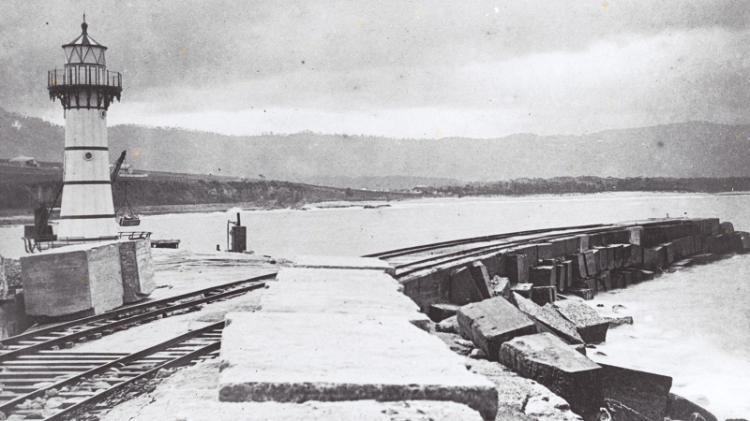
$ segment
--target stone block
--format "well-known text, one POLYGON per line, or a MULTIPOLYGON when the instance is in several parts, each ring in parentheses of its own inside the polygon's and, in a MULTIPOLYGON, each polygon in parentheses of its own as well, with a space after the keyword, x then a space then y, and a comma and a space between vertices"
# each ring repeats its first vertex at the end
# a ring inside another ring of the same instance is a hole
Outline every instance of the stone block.
POLYGON ((540 306, 528 299, 523 297, 518 294, 514 294, 514 299, 519 309, 533 320, 534 320, 539 331, 545 331, 553 333, 571 344, 580 344, 584 341, 580 336, 575 326, 571 322, 564 318, 550 305, 540 306))
POLYGON ((427 316, 429 304, 422 313, 415 302, 400 291, 400 282, 383 271, 352 269, 331 269, 284 267, 277 273, 276 282, 269 283, 269 288, 263 291, 260 303, 264 311, 290 313, 298 312, 313 313, 359 315, 371 317, 391 317, 398 316, 421 328, 431 324, 427 316))
POLYGON ((606 319, 602 318, 593 308, 583 302, 578 300, 569 299, 555 302, 554 307, 561 315, 573 323, 581 336, 586 343, 600 343, 605 341, 608 327, 609 325, 606 319))
POLYGON ((533 283, 521 283, 515 285, 511 287, 511 291, 520 295, 528 299, 531 299, 531 292, 533 287, 533 283))
POLYGON ((518 337, 503 344, 500 350, 499 361, 524 377, 530 378, 542 384, 566 400, 570 405, 572 410, 583 415, 590 415, 597 412, 602 402, 601 393, 601 368, 595 363, 579 353, 560 339, 549 333, 538 334, 518 337))
POLYGON ((531 294, 531 300, 539 305, 544 305, 548 303, 552 303, 556 301, 556 293, 557 289, 556 286, 533 286, 531 294))
POLYGON ((615 400, 643 415, 648 419, 661 420, 667 415, 667 406, 669 398, 669 394, 672 384, 672 378, 667 376, 605 364, 598 363, 602 368, 601 374, 603 398, 615 400))
POLYGON ((630 267, 639 267, 643 265, 643 247, 635 245, 630 245, 630 251, 627 262, 623 266, 630 267))
MULTIPOLYGON (((623 266, 625 259, 626 247, 622 244, 614 244, 607 247, 612 250, 612 257, 611 266, 610 270, 619 268, 623 266)), ((630 245, 628 243, 627 251, 628 253, 630 249, 630 245)))
POLYGON ((123 287, 118 242, 103 242, 61 247, 30 255, 21 258, 23 284, 26 310, 29 315, 56 317, 80 313, 99 314, 123 305, 123 287))
POLYGON ((462 305, 483 300, 483 295, 477 286, 477 283, 472 275, 471 271, 466 267, 461 267, 451 271, 450 280, 450 286, 449 301, 455 305, 462 305))
POLYGON ((156 287, 154 280, 154 271, 152 261, 151 248, 149 240, 129 240, 119 242, 119 250, 123 289, 123 303, 130 303, 141 301, 151 294, 156 287))
POLYGON ((505 263, 503 259, 505 257, 500 253, 496 253, 489 256, 482 257, 480 260, 486 268, 489 277, 491 278, 495 276, 505 276, 505 263))
POLYGON ((707 218, 703 219, 696 220, 699 227, 699 233, 703 236, 707 236, 716 235, 720 233, 720 222, 718 218, 707 218))
POLYGON ((596 254, 599 273, 609 269, 609 254, 606 246, 598 246, 596 249, 596 254))
POLYGON ((540 266, 536 266, 531 268, 530 273, 530 281, 536 286, 556 286, 556 270, 555 266, 549 265, 544 265, 540 266))
POLYGON ((575 236, 578 240, 578 249, 577 253, 581 253, 590 248, 589 235, 587 234, 582 234, 575 236))
POLYGON ((490 277, 487 267, 480 261, 475 261, 469 265, 469 269, 476 284, 478 290, 482 299, 491 298, 490 277))
POLYGON ((640 274, 640 278, 642 281, 649 280, 653 279, 655 276, 655 272, 648 270, 644 269, 640 269, 642 270, 639 270, 640 274))
POLYGON ((573 267, 573 261, 571 260, 564 260, 563 264, 565 268, 566 279, 565 284, 565 289, 571 287, 575 278, 573 267))
POLYGON ((588 277, 592 277, 599 273, 599 262, 598 257, 599 251, 595 249, 585 251, 584 256, 588 277))
POLYGON ((501 296, 509 300, 511 299, 511 287, 510 280, 507 278, 498 276, 494 276, 492 280, 492 296, 501 296))
MULTIPOLYGON (((669 399, 667 407, 667 416, 674 420, 701 420, 701 418, 697 418, 694 414, 698 414, 706 421, 718 421, 717 417, 704 408, 681 396, 673 393, 669 393, 669 399)), ((728 419, 727 421, 733 421, 728 419)), ((738 419, 737 421, 742 421, 738 419)))
POLYGON ((589 276, 587 270, 585 257, 585 253, 578 253, 573 260, 573 271, 574 279, 584 279, 589 276))
POLYGON ((591 300, 595 298, 595 293, 593 289, 589 288, 571 288, 568 293, 570 293, 581 298, 585 300, 591 300))
POLYGON ((628 243, 634 245, 641 246, 641 238, 643 231, 643 226, 632 226, 625 229, 628 231, 628 243))
POLYGON ((506 256, 506 274, 513 284, 520 283, 526 283, 529 279, 529 273, 530 263, 526 254, 511 254, 506 256))
POLYGON ((7 337, 17 335, 22 333, 33 324, 34 320, 26 313, 24 306, 24 294, 22 292, 13 294, 13 296, 0 301, 0 340, 7 337))
POLYGON ((484 419, 495 419, 498 406, 498 394, 492 382, 467 370, 464 358, 450 351, 438 337, 419 330, 400 317, 370 317, 366 315, 303 313, 283 313, 261 311, 250 313, 227 313, 227 327, 223 329, 218 397, 222 402, 286 402, 375 400, 379 402, 413 400, 451 401, 469 406, 480 413, 484 419))
POLYGON ((674 243, 670 242, 669 242, 662 244, 662 245, 664 252, 664 257, 665 267, 670 266, 676 260, 674 243))
POLYGON ((428 315, 431 320, 435 322, 439 322, 443 320, 456 315, 459 306, 453 304, 441 303, 431 304, 428 311, 428 315))
POLYGON ((532 320, 502 297, 497 297, 463 306, 458 310, 457 317, 461 335, 470 340, 492 358, 496 358, 500 345, 504 342, 517 336, 536 333, 536 327, 532 320))
POLYGON ((734 232, 734 228, 732 223, 728 221, 725 221, 720 223, 720 230, 719 230, 721 234, 730 234, 734 232))
POLYGON ((540 260, 552 259, 557 256, 554 255, 554 251, 552 243, 546 242, 541 243, 536 243, 537 251, 537 259, 540 260))
POLYGON ((656 246, 654 247, 643 248, 643 266, 648 269, 653 270, 659 270, 666 266, 666 254, 664 248, 661 246, 656 246))
POLYGON ((556 285, 557 291, 562 292, 565 290, 567 281, 567 275, 566 268, 563 262, 558 262, 560 263, 555 264, 555 275, 556 285))

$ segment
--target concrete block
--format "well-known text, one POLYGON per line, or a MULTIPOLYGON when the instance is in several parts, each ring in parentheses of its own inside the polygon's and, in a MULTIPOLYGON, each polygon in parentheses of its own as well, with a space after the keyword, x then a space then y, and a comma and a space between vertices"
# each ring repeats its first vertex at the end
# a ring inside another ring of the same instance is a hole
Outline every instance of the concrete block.
POLYGON ((539 258, 537 251, 537 248, 535 244, 529 244, 531 245, 522 246, 511 250, 510 254, 522 254, 526 256, 527 262, 531 265, 535 264, 539 258))
POLYGON ((450 286, 449 301, 454 304, 458 305, 462 305, 474 302, 480 301, 484 298, 482 293, 477 286, 477 283, 472 275, 471 271, 466 267, 461 267, 451 271, 450 280, 450 286))
POLYGON ((569 290, 569 294, 570 293, 581 298, 585 300, 591 300, 595 298, 595 294, 594 289, 588 288, 572 288, 569 290))
POLYGON ((563 264, 565 268, 566 280, 564 289, 571 287, 573 282, 575 278, 573 267, 573 261, 571 260, 564 260, 563 264))
POLYGON ((546 242, 541 243, 536 243, 537 251, 537 259, 540 260, 551 259, 558 256, 554 256, 554 251, 552 243, 546 242))
POLYGON ((643 248, 643 267, 652 270, 659 270, 666 266, 666 254, 664 248, 661 246, 656 246, 654 247, 643 248))
POLYGON ((574 279, 584 279, 589 276, 587 270, 585 257, 585 253, 578 253, 573 260, 573 273, 574 279))
MULTIPOLYGON (((717 417, 702 407, 681 396, 673 393, 669 393, 669 399, 667 413, 670 419, 677 420, 701 420, 693 414, 698 414, 706 421, 718 421, 717 417)), ((729 419, 726 421, 742 421, 742 419, 729 419)))
POLYGON ((0 301, 0 340, 7 337, 17 335, 23 332, 32 325, 34 321, 26 312, 24 306, 24 294, 22 292, 14 294, 10 297, 0 301))
POLYGON ((533 320, 534 320, 540 332, 545 331, 553 333, 571 344, 580 344, 584 341, 580 336, 574 324, 564 318, 555 310, 550 305, 540 306, 530 300, 523 297, 518 294, 514 294, 514 299, 519 309, 533 320))
POLYGON ((156 287, 154 280, 154 272, 151 253, 151 248, 149 240, 129 240, 119 242, 119 250, 123 290, 123 303, 130 303, 141 301, 151 294, 156 287))
POLYGON ((734 247, 736 251, 742 253, 750 251, 750 233, 741 231, 737 231, 733 234, 735 234, 735 245, 734 247))
POLYGON ((533 287, 533 283, 521 283, 515 285, 511 287, 511 291, 520 295, 528 299, 531 299, 531 292, 533 287))
POLYGON ((599 273, 598 260, 598 250, 593 249, 591 250, 587 250, 584 254, 586 269, 588 277, 592 277, 599 273))
POLYGON ((643 226, 632 226, 625 229, 628 231, 628 243, 634 245, 641 246, 641 238, 643 231, 643 226))
POLYGON ((654 278, 655 277, 655 273, 654 272, 649 270, 641 269, 640 272, 641 276, 640 277, 642 281, 650 280, 654 278))
POLYGON ((734 232, 734 228, 732 223, 728 221, 725 221, 720 223, 720 228, 719 230, 721 234, 730 234, 734 232))
POLYGON ((665 267, 671 265, 676 260, 674 243, 670 242, 669 242, 662 244, 662 246, 664 251, 665 263, 665 267))
POLYGON ((482 299, 491 298, 490 277, 487 267, 480 261, 475 261, 469 265, 469 269, 476 284, 477 288, 480 293, 482 299))
POLYGON ((572 410, 580 414, 588 415, 596 413, 602 401, 601 394, 601 368, 595 363, 576 351, 560 339, 549 333, 541 333, 513 339, 503 344, 500 351, 499 360, 523 377, 530 378, 542 384, 566 400, 570 405, 572 410))
POLYGON ((492 297, 501 296, 509 300, 511 299, 511 287, 510 280, 507 278, 498 276, 494 276, 492 280, 492 297))
POLYGON ((603 398, 615 400, 643 415, 648 419, 661 420, 667 415, 667 406, 669 398, 669 394, 672 384, 672 378, 667 376, 605 364, 598 363, 602 368, 601 374, 603 398))
POLYGON ((435 322, 439 322, 450 317, 455 316, 459 306, 453 304, 441 303, 431 304, 429 308, 428 316, 431 320, 435 322))
POLYGON ((578 249, 577 253, 581 253, 590 248, 589 235, 587 234, 582 234, 575 236, 578 240, 578 249))
POLYGON ((556 270, 555 266, 549 265, 544 265, 540 266, 536 266, 531 268, 530 273, 530 281, 536 286, 556 286, 556 270))
POLYGON ((530 262, 525 254, 511 254, 506 256, 506 274, 513 284, 520 283, 526 283, 529 279, 529 274, 530 262))
POLYGON ((564 291, 566 286, 567 280, 567 273, 566 268, 563 262, 558 262, 560 263, 555 264, 555 275, 556 285, 557 291, 562 292, 564 291))
POLYGON ((272 313, 261 311, 252 313, 227 313, 227 326, 222 333, 221 370, 219 381, 219 400, 226 402, 268 401, 285 402, 373 400, 380 401, 427 400, 458 402, 477 410, 484 419, 495 419, 498 406, 498 395, 493 383, 481 376, 469 372, 465 367, 464 358, 450 351, 438 337, 420 331, 399 317, 380 317, 311 313, 272 313))
POLYGON ((607 320, 603 318, 591 307, 583 302, 578 300, 569 299, 555 302, 554 307, 560 314, 575 325, 579 333, 586 343, 600 343, 605 341, 608 327, 609 326, 607 320))
POLYGON ((281 269, 276 277, 277 281, 269 284, 269 288, 264 291, 261 298, 262 311, 290 313, 299 312, 312 313, 365 315, 371 317, 397 316, 418 326, 423 327, 430 324, 426 314, 428 306, 422 314, 417 304, 399 290, 400 285, 398 281, 383 271, 352 269, 325 269, 292 267, 281 269))
POLYGON ((639 267, 643 265, 643 249, 641 246, 631 245, 630 248, 630 253, 627 262, 623 265, 629 267, 639 267))
POLYGON ((556 286, 533 286, 531 294, 531 300, 539 305, 544 305, 548 303, 552 303, 556 301, 556 293, 557 289, 556 286))
POLYGON ((489 256, 483 257, 480 260, 486 268, 489 277, 491 278, 495 276, 505 276, 505 268, 504 255, 501 253, 496 253, 489 256))
POLYGON ((123 305, 123 287, 118 242, 104 242, 83 244, 52 249, 41 253, 21 257, 22 273, 26 310, 29 315, 54 317, 86 312, 86 313, 99 314, 123 305))
POLYGON ((528 317, 502 297, 496 297, 487 300, 462 306, 458 311, 457 316, 461 335, 471 340, 474 344, 485 352, 491 358, 496 358, 500 345, 504 342, 517 336, 536 333, 535 324, 528 317))

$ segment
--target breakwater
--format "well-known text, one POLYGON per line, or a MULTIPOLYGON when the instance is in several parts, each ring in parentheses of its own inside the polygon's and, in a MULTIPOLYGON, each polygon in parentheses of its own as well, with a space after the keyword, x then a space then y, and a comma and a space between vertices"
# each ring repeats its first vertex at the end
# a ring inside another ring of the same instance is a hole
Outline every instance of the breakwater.
POLYGON ((623 224, 562 228, 545 233, 519 233, 501 238, 488 238, 468 244, 448 244, 442 252, 423 250, 419 264, 395 264, 402 269, 400 279, 405 291, 437 324, 437 330, 462 336, 472 342, 475 349, 464 350, 490 360, 498 361, 523 376, 537 380, 567 400, 575 411, 585 416, 593 414, 600 406, 606 408, 612 419, 689 419, 695 412, 708 420, 716 418, 704 409, 670 392, 673 378, 629 368, 594 363, 585 356, 586 347, 604 342, 609 327, 629 320, 603 317, 584 301, 592 298, 599 292, 622 288, 651 279, 665 271, 695 264, 708 263, 730 253, 747 251, 750 246, 748 233, 734 231, 731 223, 712 218, 649 220, 623 224), (441 254, 455 256, 451 259, 435 259, 441 254), (430 258, 438 262, 433 265, 424 265, 430 258), (570 344, 578 351, 571 353, 570 344))

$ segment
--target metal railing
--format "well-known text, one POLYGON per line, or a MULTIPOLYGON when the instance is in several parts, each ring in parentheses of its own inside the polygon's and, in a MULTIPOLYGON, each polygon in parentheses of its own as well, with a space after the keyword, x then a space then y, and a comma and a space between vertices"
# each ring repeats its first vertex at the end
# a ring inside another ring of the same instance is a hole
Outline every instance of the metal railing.
POLYGON ((73 86, 87 85, 92 86, 106 86, 116 88, 122 88, 122 76, 120 72, 106 70, 103 66, 93 65, 77 65, 65 67, 64 69, 56 69, 48 71, 48 87, 73 86))

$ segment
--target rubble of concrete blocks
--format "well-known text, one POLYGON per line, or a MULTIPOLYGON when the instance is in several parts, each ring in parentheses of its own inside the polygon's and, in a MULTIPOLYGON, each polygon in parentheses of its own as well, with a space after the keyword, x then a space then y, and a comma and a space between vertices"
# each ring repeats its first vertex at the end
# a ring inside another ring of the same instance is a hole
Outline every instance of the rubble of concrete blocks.
POLYGON ((511 300, 498 296, 456 308, 457 333, 474 344, 487 359, 501 363, 518 374, 542 384, 567 401, 573 411, 587 419, 597 414, 600 408, 606 408, 612 414, 619 414, 614 419, 660 419, 670 414, 672 378, 662 375, 610 365, 599 364, 586 357, 584 344, 604 342, 611 321, 602 317, 585 302, 577 299, 567 299, 541 306, 513 291, 511 300))
MULTIPOLYGON (((726 253, 750 251, 750 233, 735 231, 731 223, 722 223, 716 218, 695 219, 649 220, 609 228, 598 232, 542 239, 477 257, 474 262, 463 262, 453 267, 440 267, 420 276, 403 280, 404 292, 416 302, 424 312, 430 314, 430 305, 435 304, 463 305, 504 294, 508 298, 511 289, 539 305, 554 302, 560 294, 575 295, 587 300, 594 298, 599 292, 622 288, 650 279, 661 272, 695 264, 707 263, 726 253), (496 283, 503 284, 496 291, 496 283)), ((431 313, 437 315, 443 314, 436 310, 431 313)))
POLYGON ((85 243, 55 248, 21 258, 21 273, 26 313, 31 316, 50 317, 90 314, 100 314, 130 302, 138 301, 147 297, 155 288, 151 263, 151 250, 148 240, 127 240, 90 243, 85 243))

